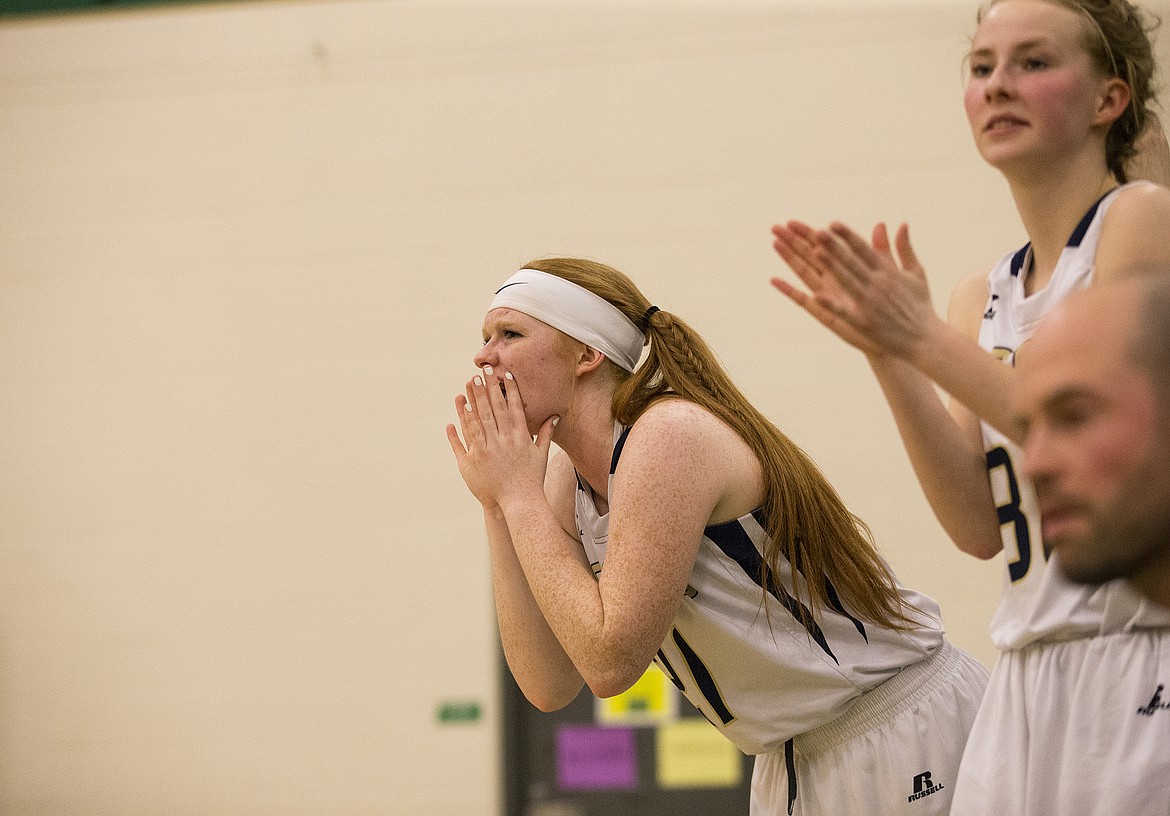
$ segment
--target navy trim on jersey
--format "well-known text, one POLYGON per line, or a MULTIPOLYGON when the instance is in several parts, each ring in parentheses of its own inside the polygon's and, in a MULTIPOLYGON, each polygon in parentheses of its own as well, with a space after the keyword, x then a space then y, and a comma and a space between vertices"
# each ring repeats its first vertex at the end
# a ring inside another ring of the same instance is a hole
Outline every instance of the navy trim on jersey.
POLYGON ((785 759, 788 782, 788 802, 787 813, 791 816, 797 796, 797 780, 794 755, 794 739, 790 738, 785 743, 785 759))
POLYGON ((711 706, 723 725, 727 725, 734 721, 735 717, 728 709, 711 674, 702 661, 686 641, 678 629, 674 629, 672 636, 704 698, 711 706))
MULTIPOLYGON (((763 580, 766 569, 763 558, 737 519, 705 528, 704 535, 715 543, 726 555, 734 560, 755 583, 764 589, 763 580)), ((789 613, 806 628, 813 639, 835 662, 839 662, 829 645, 821 628, 816 623, 810 610, 777 585, 769 589, 770 594, 777 598, 789 613)), ((826 577, 826 591, 829 604, 835 611, 849 619, 868 644, 868 637, 862 622, 846 611, 831 583, 826 577)), ((632 426, 624 429, 616 442, 611 460, 610 476, 614 474, 627 438, 632 426)), ((752 511, 751 515, 766 529, 766 515, 762 507, 752 511)), ((680 649, 686 658, 688 647, 679 642, 680 649)), ((726 709, 717 712, 722 720, 726 709)), ((664 655, 660 653, 663 662, 669 667, 664 655)), ((703 679, 696 677, 699 684, 703 686, 703 679)), ((678 686, 677 676, 672 676, 678 686)), ((799 565, 795 568, 800 572, 799 565)))
MULTIPOLYGON (((1067 242, 1066 247, 1075 248, 1080 246, 1104 198, 1114 191, 1110 191, 1096 201, 1085 214, 1074 229, 1067 242)), ((1028 243, 1013 255, 1010 265, 1010 273, 1012 277, 1018 277, 1032 243, 1028 243)))
POLYGON ((868 643, 868 637, 864 625, 861 621, 850 614, 844 607, 835 589, 830 580, 826 576, 825 583, 826 594, 829 605, 837 612, 851 621, 866 643, 868 643))
MULTIPOLYGON (((686 693, 685 687, 662 650, 657 651, 656 661, 660 667, 667 675, 676 688, 685 695, 686 693)), ((718 727, 704 711, 696 704, 692 703, 697 711, 709 722, 715 727, 718 727)))
POLYGON ((1068 247, 1079 247, 1097 211, 1105 196, 1101 196, 1086 213, 1078 224, 1071 235, 1067 244, 1068 247))
POLYGON ((673 684, 677 687, 679 691, 686 691, 683 684, 664 653, 660 648, 657 653, 657 657, 662 667, 673 684))
MULTIPOLYGON (((705 528, 704 535, 719 547, 721 551, 737 563, 746 574, 762 589, 766 566, 763 558, 737 519, 705 528)), ((801 625, 805 627, 812 638, 835 663, 840 663, 829 646, 822 630, 816 623, 809 609, 786 592, 783 587, 774 584, 769 591, 801 625)))
POLYGON ((632 426, 624 429, 620 435, 615 445, 611 461, 610 476, 616 472, 616 468, 625 443, 632 426))
POLYGON ((1012 277, 1018 277, 1028 256, 1028 252, 1032 244, 1028 243, 1014 254, 1010 263, 1010 273, 1012 277))
MULTIPOLYGON (((850 620, 867 644, 868 637, 863 623, 852 615, 846 610, 828 576, 824 579, 827 602, 833 610, 850 620)), ((795 560, 794 566, 796 571, 807 579, 803 565, 801 546, 804 540, 798 536, 796 543, 797 548, 794 556, 795 560)), ((752 516, 767 530, 764 520, 764 514, 753 510, 752 516)))

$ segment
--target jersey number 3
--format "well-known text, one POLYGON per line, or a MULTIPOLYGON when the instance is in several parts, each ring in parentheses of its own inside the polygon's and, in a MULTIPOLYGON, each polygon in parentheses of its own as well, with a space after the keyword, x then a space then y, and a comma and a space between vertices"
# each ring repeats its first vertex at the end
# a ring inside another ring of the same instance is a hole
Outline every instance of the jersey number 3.
POLYGON ((991 481, 994 500, 1000 501, 1003 490, 996 490, 996 470, 1002 468, 1003 480, 1000 485, 1006 484, 1007 499, 996 506, 999 526, 1012 525, 1017 553, 1016 559, 1008 564, 1009 577, 1013 583, 1022 579, 1027 573, 1031 565, 1033 549, 1028 519, 1021 507, 1021 496, 1018 482, 1008 451, 1002 447, 996 447, 986 453, 987 470, 991 481))

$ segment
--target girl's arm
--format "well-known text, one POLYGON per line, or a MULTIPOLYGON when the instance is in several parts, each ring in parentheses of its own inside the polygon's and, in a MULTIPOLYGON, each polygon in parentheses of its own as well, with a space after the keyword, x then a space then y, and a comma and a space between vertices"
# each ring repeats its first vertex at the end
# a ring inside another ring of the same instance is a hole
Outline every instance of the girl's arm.
MULTIPOLYGON (((845 326, 862 350, 889 355, 906 361, 984 421, 1018 444, 1022 440, 1008 399, 1015 373, 976 344, 979 321, 986 297, 985 286, 975 292, 968 281, 966 292, 958 295, 963 307, 962 328, 953 320, 943 321, 932 308, 924 273, 913 252, 905 224, 896 235, 897 260, 893 257, 884 225, 875 228, 871 244, 839 222, 825 231, 815 231, 802 224, 776 228, 777 245, 799 230, 805 242, 811 244, 810 259, 822 269, 820 276, 834 282, 812 290, 812 298, 836 325, 829 325, 844 338, 845 326)), ((1170 270, 1170 190, 1154 184, 1140 184, 1122 191, 1105 216, 1095 261, 1094 281, 1098 283, 1130 275, 1170 270)))
MULTIPOLYGON (((948 412, 930 377, 907 361, 888 352, 888 346, 899 337, 891 325, 914 326, 934 316, 924 278, 904 234, 899 235, 901 285, 911 291, 900 293, 889 287, 874 296, 886 299, 886 323, 862 318, 851 294, 858 284, 829 266, 834 257, 819 249, 817 232, 797 222, 775 228, 776 249, 809 290, 805 292, 777 278, 773 284, 837 335, 865 352, 889 405, 915 473, 937 519, 962 552, 989 559, 1002 549, 998 520, 990 489, 978 417, 955 399, 948 412)), ((1003 368, 974 343, 986 298, 986 276, 973 276, 955 291, 947 327, 978 353, 977 366, 987 362, 1003 368)), ((872 258, 893 266, 883 227, 873 235, 877 249, 872 258)))
POLYGON ((864 350, 901 359, 926 376, 954 399, 966 405, 972 413, 1012 439, 1018 434, 1008 397, 1012 371, 977 345, 978 329, 987 296, 984 274, 961 284, 953 299, 948 320, 943 320, 933 309, 924 272, 911 246, 906 225, 901 225, 896 236, 897 260, 892 252, 885 226, 879 224, 873 231, 872 245, 843 224, 835 223, 825 232, 804 227, 810 262, 823 267, 823 276, 832 280, 837 288, 830 298, 814 291, 814 295, 835 318, 864 340, 864 350))
MULTIPOLYGON (((518 685, 530 702, 542 711, 558 710, 574 700, 585 682, 556 637, 542 613, 518 559, 505 516, 498 506, 483 509, 488 538, 493 589, 497 620, 506 661, 518 685)), ((575 480, 568 458, 562 454, 551 458, 546 485, 550 506, 563 506, 565 499, 565 479, 569 479, 568 500, 572 503, 575 480)), ((573 523, 572 509, 569 505, 569 525, 573 523)))
MULTIPOLYGON (((461 474, 470 491, 482 503, 498 625, 506 660, 519 687, 531 703, 545 712, 562 708, 575 698, 583 685, 582 677, 555 636, 537 602, 516 554, 507 519, 496 498, 498 480, 508 476, 492 470, 500 464, 488 455, 485 422, 494 436, 500 435, 487 403, 481 376, 466 386, 466 393, 455 400, 460 432, 451 423, 445 429, 461 474)), ((573 501, 572 487, 576 482, 566 456, 560 455, 548 462, 552 422, 543 427, 535 442, 525 431, 521 448, 523 472, 539 486, 543 477, 550 507, 573 501), (543 476, 547 462, 547 477, 543 476)), ((584 561, 579 542, 568 541, 565 529, 554 530, 554 540, 568 552, 575 550, 584 561)), ((569 530, 573 523, 573 509, 570 503, 567 512, 569 530)))
MULTIPOLYGON (((952 398, 947 409, 930 379, 909 363, 886 355, 871 356, 869 361, 893 415, 909 459, 925 495, 939 523, 960 550, 979 558, 988 559, 999 553, 1003 547, 998 517, 990 487, 979 418, 962 403, 952 398)), ((972 308, 980 317, 984 307, 985 275, 973 275, 957 287, 951 300, 950 319, 960 325, 970 325, 972 308)))
POLYGON ((1154 184, 1138 184, 1121 191, 1105 216, 1099 240, 1094 270, 1094 283, 1104 283, 1134 274, 1163 274, 1170 270, 1170 190, 1154 184))
MULTIPOLYGON (((939 521, 962 550, 986 559, 1003 549, 987 475, 979 424, 979 418, 1018 443, 1022 434, 1009 401, 1016 371, 978 346, 977 338, 987 300, 986 273, 969 276, 953 292, 946 322, 933 311, 923 271, 913 252, 905 225, 897 231, 895 259, 883 224, 874 229, 872 246, 842 223, 820 232, 796 222, 774 228, 776 249, 808 288, 807 293, 776 279, 773 284, 843 339, 867 353, 893 413, 916 474, 939 521), (931 383, 945 390, 952 399, 947 423, 931 383)), ((1130 274, 1170 272, 1170 190, 1149 183, 1122 190, 1104 218, 1095 264, 1094 281, 1103 282, 1130 274)), ((1026 353, 1026 343, 1016 353, 1026 353)))
MULTIPOLYGON (((701 409, 674 400, 649 408, 630 432, 614 482, 618 500, 610 508, 610 527, 605 568, 596 580, 579 543, 563 526, 542 485, 548 448, 543 429, 534 444, 525 427, 520 383, 510 382, 505 396, 493 374, 472 388, 472 411, 461 414, 466 445, 452 443, 466 481, 486 507, 496 503, 508 532, 515 563, 507 557, 501 534, 493 542, 493 570, 506 580, 503 596, 506 620, 517 621, 519 629, 532 619, 532 607, 521 587, 524 583, 548 628, 565 655, 594 693, 604 698, 627 690, 647 668, 670 628, 685 590, 704 527, 726 494, 727 428, 701 409)), ((500 627, 523 674, 541 677, 540 661, 552 645, 543 633, 530 637, 504 622, 500 627)), ((551 491, 563 515, 565 502, 551 491)))
POLYGON ((637 680, 668 635, 686 590, 706 525, 746 514, 761 502, 763 494, 761 469, 754 453, 728 426, 700 407, 682 400, 665 400, 654 405, 639 417, 628 435, 613 480, 606 561, 597 586, 598 607, 588 607, 575 621, 582 626, 581 649, 595 655, 595 664, 601 669, 589 685, 602 695, 620 692, 637 680))

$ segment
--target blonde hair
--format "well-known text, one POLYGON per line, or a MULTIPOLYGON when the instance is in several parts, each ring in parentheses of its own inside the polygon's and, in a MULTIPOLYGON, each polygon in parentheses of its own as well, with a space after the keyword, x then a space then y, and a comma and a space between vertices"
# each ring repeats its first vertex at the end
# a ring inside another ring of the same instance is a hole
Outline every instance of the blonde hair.
MULTIPOLYGON (((1104 77, 1119 78, 1129 87, 1131 97, 1127 108, 1111 126, 1106 138, 1106 165, 1118 181, 1124 183, 1128 180, 1126 165, 1137 153, 1136 142, 1149 122, 1148 109, 1155 101, 1154 77, 1156 66, 1150 34, 1161 24, 1159 19, 1147 14, 1127 0, 1045 0, 1050 3, 1070 10, 1082 17, 1084 35, 1082 43, 1094 66, 1104 77)), ((990 0, 977 15, 977 22, 981 22, 988 10, 1004 0, 990 0)))
MULTIPOLYGON (((756 454, 763 466, 765 481, 762 520, 770 540, 763 555, 766 566, 762 579, 765 592, 779 590, 779 557, 783 557, 803 575, 807 589, 811 622, 815 622, 817 608, 850 606, 851 614, 889 628, 906 629, 912 625, 894 576, 878 554, 867 526, 851 512, 812 460, 749 402, 731 380, 703 339, 682 320, 665 311, 648 312, 652 305, 625 274, 607 265, 583 259, 553 258, 534 261, 525 266, 567 279, 610 302, 646 332, 649 348, 644 361, 633 373, 621 371, 611 407, 616 420, 629 427, 644 411, 659 400, 677 398, 698 404, 730 426, 756 454)), ((799 581, 793 581, 797 600, 801 602, 799 581)))

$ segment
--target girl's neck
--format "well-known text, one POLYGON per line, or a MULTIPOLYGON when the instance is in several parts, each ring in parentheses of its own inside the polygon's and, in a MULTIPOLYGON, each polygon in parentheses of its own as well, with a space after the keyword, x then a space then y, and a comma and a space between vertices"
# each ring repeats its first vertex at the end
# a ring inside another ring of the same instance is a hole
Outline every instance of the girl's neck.
POLYGON ((1088 209, 1106 193, 1118 186, 1118 182, 1102 163, 1095 162, 1083 167, 1067 166, 1059 173, 1040 173, 1024 178, 1009 176, 1008 181, 1021 220, 1031 244, 1031 263, 1025 279, 1025 293, 1030 294, 1044 288, 1050 279, 1068 239, 1088 209))
POLYGON ((578 395, 567 416, 561 418, 553 435, 553 440, 568 456, 575 469, 599 498, 606 499, 608 492, 608 480, 613 448, 614 420, 612 412, 612 394, 597 394, 593 396, 578 395))

